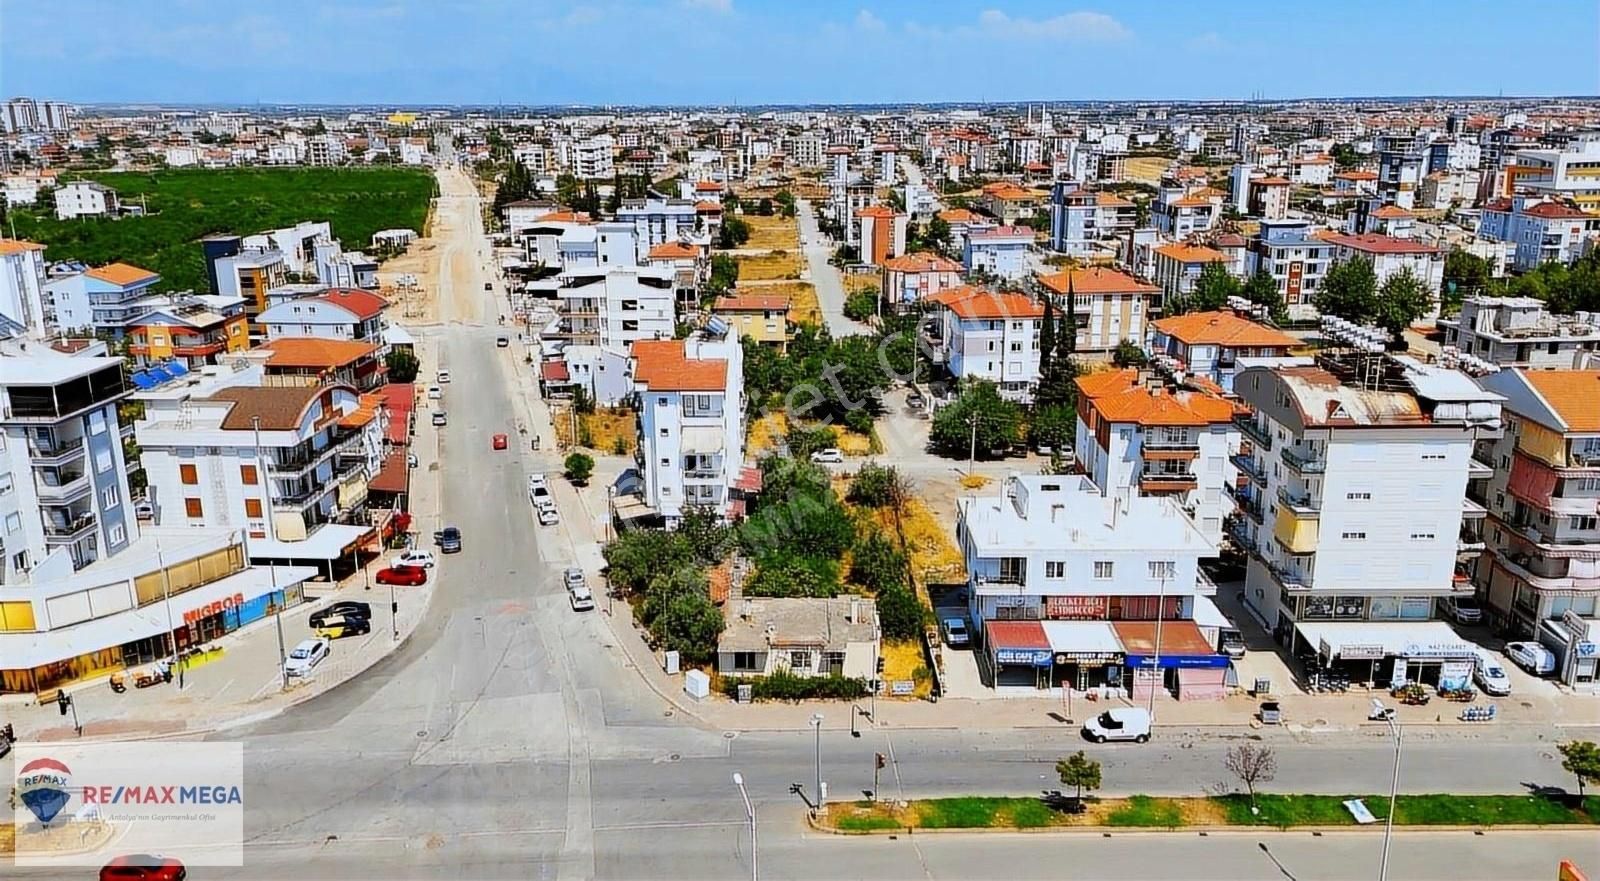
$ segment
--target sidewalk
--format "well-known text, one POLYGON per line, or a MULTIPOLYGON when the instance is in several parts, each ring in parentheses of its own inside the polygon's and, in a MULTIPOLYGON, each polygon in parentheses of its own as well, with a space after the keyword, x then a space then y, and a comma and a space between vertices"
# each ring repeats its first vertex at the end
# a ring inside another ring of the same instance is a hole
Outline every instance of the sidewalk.
MULTIPOLYGON (((206 645, 223 649, 216 659, 186 671, 181 691, 176 677, 172 683, 113 693, 107 676, 70 686, 85 741, 189 737, 263 721, 355 678, 404 644, 422 621, 433 596, 438 570, 433 570, 426 586, 393 588, 399 615, 389 615, 390 587, 377 585, 371 578, 389 563, 387 552, 336 585, 307 582, 307 602, 284 611, 280 617, 263 619, 206 645), (308 620, 312 611, 337 601, 363 601, 373 605, 372 633, 334 641, 330 655, 307 679, 291 681, 287 690, 281 688, 278 623, 281 619, 283 652, 313 635, 308 620)), ((415 532, 427 536, 440 526, 437 430, 423 423, 411 447, 420 461, 412 476, 411 501, 415 532)), ((80 739, 70 713, 63 716, 54 704, 39 706, 30 695, 0 702, 6 721, 14 725, 19 740, 52 741, 80 739)), ((434 361, 433 340, 419 340, 417 346, 426 373, 434 361)))

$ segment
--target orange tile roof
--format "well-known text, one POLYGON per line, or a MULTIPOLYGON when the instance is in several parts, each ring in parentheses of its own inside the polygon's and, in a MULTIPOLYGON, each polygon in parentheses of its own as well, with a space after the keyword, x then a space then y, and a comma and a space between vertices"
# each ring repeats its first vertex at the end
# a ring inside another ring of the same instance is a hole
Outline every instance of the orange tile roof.
POLYGON ((1225 262, 1227 258, 1220 252, 1208 247, 1177 243, 1162 246, 1155 249, 1155 253, 1165 256, 1183 263, 1198 263, 1225 262))
POLYGON ((1000 182, 986 185, 982 190, 987 195, 1005 201, 1012 201, 1032 198, 1036 195, 1029 190, 1007 182, 1000 182))
POLYGON ((1215 197, 1205 197, 1197 195, 1190 195, 1169 203, 1175 207, 1203 207, 1216 205, 1215 197))
POLYGON ((1077 269, 1040 277, 1040 282, 1056 293, 1065 294, 1069 288, 1068 279, 1070 274, 1071 287, 1075 294, 1089 294, 1152 293, 1160 291, 1157 286, 1143 282, 1128 273, 1105 267, 1097 266, 1077 269))
MULTIPOLYGON (((1151 389, 1139 384, 1135 371, 1119 371, 1108 374, 1112 379, 1100 381, 1096 387, 1097 394, 1089 395, 1089 406, 1110 423, 1136 423, 1143 426, 1203 426, 1231 421, 1234 411, 1233 405, 1218 397, 1198 392, 1185 390, 1151 389), (1120 391, 1115 387, 1120 382, 1120 391)), ((1090 376, 1078 379, 1080 390, 1090 376)))
POLYGON ((1567 425, 1567 431, 1589 433, 1600 432, 1600 370, 1520 370, 1522 377, 1545 401, 1567 425))
POLYGON ((1131 368, 1086 374, 1074 380, 1081 395, 1092 399, 1107 394, 1124 390, 1137 378, 1137 371, 1131 368))
POLYGON ((702 180, 695 183, 695 190, 701 192, 721 192, 723 188, 722 185, 714 181, 702 180))
POLYGON ((857 212, 857 217, 869 217, 883 219, 889 219, 894 217, 895 213, 892 208, 882 205, 874 205, 862 209, 857 212))
POLYGON ((714 312, 760 311, 779 310, 787 311, 790 307, 789 297, 778 295, 745 294, 747 295, 720 296, 715 302, 713 308, 714 312))
POLYGON ((1286 186, 1290 185, 1290 180, 1276 176, 1268 177, 1258 178, 1251 181, 1252 184, 1267 186, 1286 186))
POLYGON ((688 243, 679 241, 673 241, 655 245, 649 250, 648 257, 652 259, 675 259, 698 258, 700 249, 688 243))
POLYGON ((1378 176, 1376 172, 1370 171, 1355 170, 1335 173, 1333 178, 1357 181, 1377 180, 1378 176))
POLYGON ((346 428, 359 428, 368 424, 373 420, 384 405, 385 396, 381 393, 368 393, 360 396, 357 408, 344 416, 339 421, 340 426, 346 428))
POLYGON ((121 262, 117 262, 88 270, 85 275, 119 286, 128 286, 157 279, 158 275, 152 271, 121 262))
POLYGON ((726 391, 728 363, 726 359, 691 359, 687 357, 685 340, 638 340, 633 343, 632 354, 635 364, 634 381, 647 385, 651 391, 726 391))
POLYGON ((1382 219, 1393 219, 1410 218, 1415 216, 1413 213, 1397 205, 1385 205, 1373 212, 1373 216, 1382 219))
POLYGON ((930 252, 917 252, 888 260, 883 263, 883 267, 891 271, 910 272, 960 272, 962 268, 961 264, 930 252))
POLYGON ((721 213, 724 209, 719 203, 710 201, 697 202, 695 206, 697 213, 721 213))
POLYGON ((379 316, 389 305, 388 301, 376 293, 361 288, 333 287, 316 296, 315 299, 344 309, 360 320, 366 320, 379 316))
POLYGON ((926 299, 944 306, 963 319, 1036 318, 1043 316, 1043 303, 1025 294, 1010 292, 995 292, 979 287, 967 285, 940 292, 926 299))
POLYGON ((949 223, 965 223, 980 219, 979 215, 967 209, 957 208, 939 212, 937 216, 949 223))
POLYGON ((586 212, 579 212, 568 210, 553 212, 540 217, 540 222, 564 222, 586 224, 592 222, 591 216, 586 212))
POLYGON ((1128 200, 1111 193, 1103 192, 1095 192, 1096 205, 1100 207, 1133 207, 1134 203, 1128 200))
POLYGON ((279 339, 260 345, 258 349, 271 353, 266 363, 268 367, 281 368, 315 368, 330 369, 344 366, 375 353, 379 347, 374 344, 359 341, 314 337, 292 337, 279 339))
POLYGON ((43 251, 47 246, 29 241, 12 239, 0 239, 0 256, 8 255, 30 251, 43 251))
POLYGON ((1189 345, 1215 345, 1231 347, 1273 348, 1288 348, 1300 345, 1299 341, 1279 331, 1239 316, 1232 311, 1199 312, 1163 318, 1153 322, 1154 328, 1189 345))
POLYGON ((1328 242, 1357 251, 1373 254, 1438 253, 1440 249, 1416 240, 1376 234, 1348 235, 1336 234, 1325 237, 1328 242))

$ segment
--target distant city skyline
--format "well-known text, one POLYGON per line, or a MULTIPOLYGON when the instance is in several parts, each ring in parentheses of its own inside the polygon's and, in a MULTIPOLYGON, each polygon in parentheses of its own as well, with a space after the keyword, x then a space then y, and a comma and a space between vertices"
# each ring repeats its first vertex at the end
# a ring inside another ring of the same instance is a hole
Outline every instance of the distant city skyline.
POLYGON ((822 0, 801 4, 756 0, 654 0, 650 2, 467 0, 449 2, 280 0, 270 5, 242 8, 197 0, 64 0, 50 5, 7 3, 0 35, 0 79, 6 93, 87 103, 520 104, 768 104, 1106 100, 1180 100, 1441 95, 1600 95, 1599 7, 1579 0, 1543 3, 1536 55, 1509 24, 1504 4, 1471 1, 1447 4, 1355 0, 1313 8, 1320 21, 1274 3, 1240 0, 1221 8, 1174 3, 1084 6, 1022 1, 934 4, 897 0, 822 0))

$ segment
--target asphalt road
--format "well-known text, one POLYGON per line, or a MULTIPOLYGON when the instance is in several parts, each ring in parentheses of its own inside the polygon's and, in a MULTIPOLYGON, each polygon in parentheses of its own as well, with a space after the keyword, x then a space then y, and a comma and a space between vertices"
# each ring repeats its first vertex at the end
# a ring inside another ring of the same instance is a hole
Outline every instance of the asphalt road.
POLYGON ((872 330, 868 325, 847 318, 843 312, 846 297, 840 271, 829 262, 834 248, 821 236, 811 202, 801 199, 796 202, 796 212, 809 271, 809 279, 815 287, 826 327, 834 337, 871 334, 872 330))

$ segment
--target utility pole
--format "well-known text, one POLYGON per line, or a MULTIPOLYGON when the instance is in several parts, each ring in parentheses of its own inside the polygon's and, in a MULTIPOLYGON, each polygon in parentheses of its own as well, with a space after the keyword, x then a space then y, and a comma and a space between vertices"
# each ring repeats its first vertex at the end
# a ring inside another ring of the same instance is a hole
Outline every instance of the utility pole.
POLYGON ((978 422, 978 413, 974 412, 969 418, 970 426, 969 464, 967 473, 969 477, 973 475, 975 470, 976 430, 978 422))
POLYGON ((814 730, 815 740, 815 800, 812 806, 813 816, 823 807, 823 797, 820 758, 820 730, 823 719, 822 714, 816 713, 811 716, 809 721, 814 730))
MULTIPOLYGON (((273 504, 273 482, 261 447, 260 434, 260 416, 251 416, 258 482, 263 488, 263 499, 266 517, 268 540, 276 544, 275 515, 273 504)), ((281 690, 288 691, 288 680, 286 665, 287 657, 283 629, 282 614, 284 603, 277 599, 278 587, 275 562, 269 562, 270 585, 269 594, 273 599, 280 661, 278 667, 281 690)), ((246 552, 248 558, 248 542, 246 552)))
POLYGON ((164 559, 159 536, 156 538, 156 553, 158 568, 161 572, 163 581, 163 595, 167 625, 167 639, 170 647, 169 674, 175 667, 180 691, 185 687, 184 670, 179 664, 176 646, 175 627, 171 604, 170 576, 164 564, 164 559))
POLYGON ((742 773, 734 772, 732 776, 733 782, 739 790, 746 809, 750 835, 751 861, 751 881, 759 881, 757 850, 757 830, 755 812, 752 803, 749 799, 742 773))
POLYGON ((1395 750, 1388 809, 1386 819, 1380 864, 1379 881, 1386 881, 1399 778, 1402 746, 1402 730, 1393 717, 1385 714, 1385 721, 1393 737, 1395 750))
POLYGON ((1162 633, 1164 618, 1165 592, 1167 579, 1166 564, 1162 562, 1154 644, 1154 654, 1152 659, 1154 668, 1152 672, 1156 679, 1150 688, 1147 712, 1152 723, 1154 722, 1154 704, 1157 687, 1164 687, 1164 678, 1160 665, 1160 657, 1162 633))

